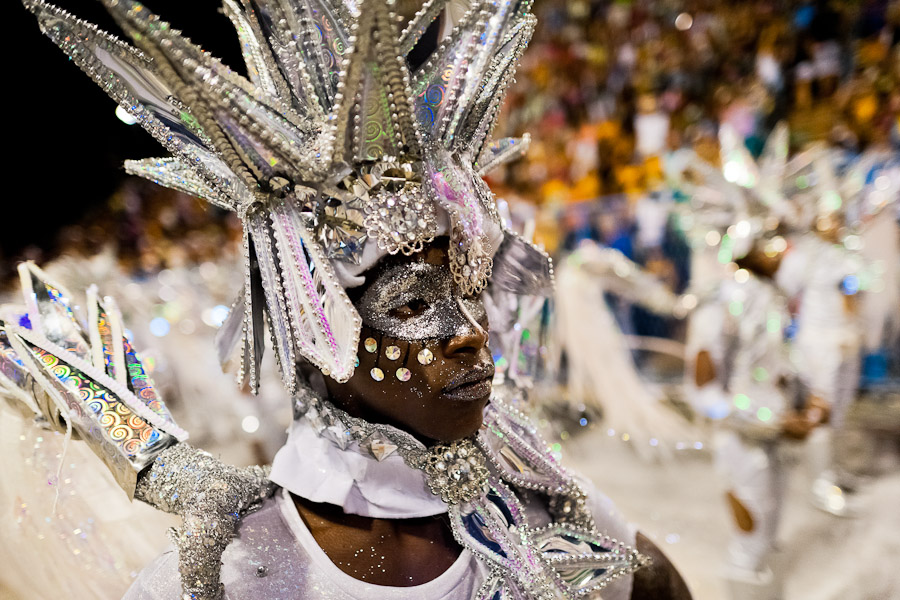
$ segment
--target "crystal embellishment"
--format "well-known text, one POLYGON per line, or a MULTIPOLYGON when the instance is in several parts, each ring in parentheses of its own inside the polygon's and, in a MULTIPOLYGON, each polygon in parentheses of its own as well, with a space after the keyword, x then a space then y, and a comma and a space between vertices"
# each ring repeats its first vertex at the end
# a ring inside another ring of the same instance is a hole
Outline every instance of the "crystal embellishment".
POLYGON ((472 440, 465 439, 446 444, 433 446, 424 461, 424 470, 429 488, 433 494, 440 496, 444 502, 453 505, 467 502, 483 494, 487 483, 488 473, 484 457, 472 440))
POLYGON ((377 341, 373 338, 370 337, 365 339, 364 346, 367 352, 371 353, 375 353, 377 350, 377 341))
POLYGON ((424 348, 418 352, 417 357, 418 362, 423 365, 429 365, 434 361, 434 356, 432 352, 428 348, 424 348))
POLYGON ((396 369, 396 375, 397 379, 403 382, 407 382, 411 377, 411 373, 409 369, 403 367, 396 369))
POLYGON ((384 373, 379 367, 375 367, 370 370, 370 374, 373 380, 380 382, 384 379, 384 373))
POLYGON ((398 447, 397 445, 376 434, 372 434, 365 439, 360 443, 360 447, 370 453, 374 458, 380 462, 397 451, 398 447))
POLYGON ((385 350, 385 355, 388 359, 393 361, 399 359, 401 354, 400 348, 394 345, 389 345, 385 350))
POLYGON ((315 230, 328 258, 356 265, 360 264, 364 244, 368 238, 364 223, 365 216, 361 200, 352 197, 341 200, 330 197, 320 202, 321 209, 315 221, 315 230))

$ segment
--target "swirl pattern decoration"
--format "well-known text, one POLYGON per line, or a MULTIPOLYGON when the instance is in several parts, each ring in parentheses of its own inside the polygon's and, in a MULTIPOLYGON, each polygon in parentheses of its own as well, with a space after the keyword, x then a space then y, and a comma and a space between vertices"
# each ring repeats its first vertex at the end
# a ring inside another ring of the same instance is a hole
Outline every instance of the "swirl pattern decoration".
POLYGON ((147 454, 155 449, 161 438, 160 433, 133 412, 107 389, 99 385, 80 371, 66 364, 58 358, 39 348, 31 346, 30 351, 50 375, 56 379, 60 384, 75 393, 67 395, 70 409, 77 409, 73 414, 82 418, 86 416, 90 423, 80 423, 89 430, 97 426, 103 430, 108 438, 129 458, 147 454), (72 397, 77 397, 81 405, 73 405, 72 397))

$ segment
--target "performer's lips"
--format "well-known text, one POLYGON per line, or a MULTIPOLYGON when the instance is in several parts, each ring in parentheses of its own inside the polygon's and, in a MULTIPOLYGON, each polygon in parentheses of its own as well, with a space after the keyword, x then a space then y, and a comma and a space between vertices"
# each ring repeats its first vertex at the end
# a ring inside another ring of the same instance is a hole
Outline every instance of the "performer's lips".
POLYGON ((442 394, 446 397, 454 400, 465 401, 474 401, 483 399, 490 395, 492 387, 492 380, 494 373, 494 368, 493 364, 486 364, 466 372, 455 379, 442 390, 442 394))

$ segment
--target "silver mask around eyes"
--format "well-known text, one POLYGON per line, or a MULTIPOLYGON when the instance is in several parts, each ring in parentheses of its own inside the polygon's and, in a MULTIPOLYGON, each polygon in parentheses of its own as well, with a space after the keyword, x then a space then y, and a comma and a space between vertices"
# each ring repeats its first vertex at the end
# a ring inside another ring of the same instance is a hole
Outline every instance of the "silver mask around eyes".
POLYGON ((464 298, 454 291, 452 273, 446 266, 418 262, 400 264, 381 273, 364 294, 359 302, 358 310, 365 324, 391 337, 406 340, 445 339, 454 336, 472 334, 482 327, 478 324, 486 322, 486 312, 482 300, 464 298), (392 312, 415 300, 426 304, 425 310, 420 314, 410 317, 393 317, 392 312))

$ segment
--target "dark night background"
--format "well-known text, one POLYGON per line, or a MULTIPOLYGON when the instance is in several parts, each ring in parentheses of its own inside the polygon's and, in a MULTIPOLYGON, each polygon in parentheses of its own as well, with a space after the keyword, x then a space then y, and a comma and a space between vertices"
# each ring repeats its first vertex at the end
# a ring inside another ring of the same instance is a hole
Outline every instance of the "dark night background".
MULTIPOLYGON (((60 227, 77 222, 91 209, 102 205, 126 175, 121 166, 125 159, 163 155, 166 151, 138 126, 124 124, 114 114, 116 104, 56 46, 40 32, 36 19, 19 2, 6 4, 7 58, 6 113, 12 129, 6 143, 12 155, 8 158, 6 176, 7 193, 4 201, 3 232, 0 236, 0 262, 12 261, 29 245, 51 249, 60 227)), ((220 0, 149 0, 149 8, 185 32, 190 38, 237 70, 243 71, 242 60, 230 21, 218 11, 220 0)), ((97 24, 103 29, 124 38, 99 1, 83 0, 57 0, 56 4, 79 17, 97 24)))

